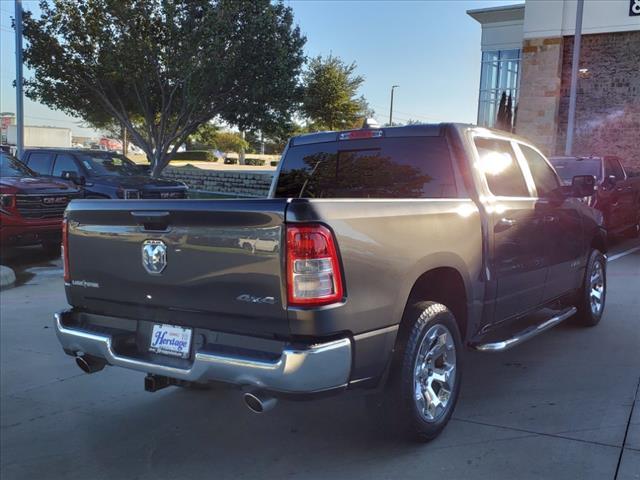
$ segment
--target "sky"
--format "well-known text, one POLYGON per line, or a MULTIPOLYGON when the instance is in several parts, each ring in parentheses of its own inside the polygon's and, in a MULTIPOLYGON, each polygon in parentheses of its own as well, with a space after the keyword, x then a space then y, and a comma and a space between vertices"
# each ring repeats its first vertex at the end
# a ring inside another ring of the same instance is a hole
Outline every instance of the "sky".
MULTIPOLYGON (((355 1, 303 0, 284 0, 293 9, 295 20, 307 38, 305 53, 309 57, 332 54, 357 65, 357 72, 366 79, 360 90, 376 113, 375 118, 381 123, 387 123, 389 115, 390 87, 399 84, 394 97, 394 122, 413 120, 425 122, 456 121, 472 123, 476 122, 481 50, 480 46, 481 26, 467 14, 465 10, 518 3, 522 0, 447 0, 402 1, 364 0, 355 1)), ((11 20, 14 14, 14 0, 0 0, 0 111, 15 111, 15 90, 12 85, 15 74, 15 43, 11 20)), ((92 130, 81 128, 81 121, 25 98, 25 125, 67 126, 77 135, 96 134, 92 130)), ((23 8, 38 13, 37 0, 23 0, 23 8)), ((31 73, 25 68, 24 74, 27 78, 31 73)))

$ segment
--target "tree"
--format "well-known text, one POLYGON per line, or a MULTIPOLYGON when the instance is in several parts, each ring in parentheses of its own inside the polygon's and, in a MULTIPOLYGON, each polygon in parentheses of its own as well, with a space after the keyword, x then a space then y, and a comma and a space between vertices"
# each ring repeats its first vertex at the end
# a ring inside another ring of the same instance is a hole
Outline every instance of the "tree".
POLYGON ((337 57, 331 55, 325 58, 319 56, 312 59, 303 75, 303 87, 302 112, 316 129, 339 129, 352 128, 361 123, 363 118, 371 112, 364 97, 357 97, 357 91, 364 81, 364 77, 354 74, 357 67, 355 63, 347 64, 337 57))
POLYGON ((187 139, 186 144, 188 149, 199 149, 204 148, 213 149, 217 149, 216 136, 220 128, 211 122, 206 122, 198 127, 198 129, 187 139))
POLYGON ((216 132, 215 136, 214 136, 217 149, 223 152, 231 152, 240 153, 241 151, 245 151, 249 149, 249 143, 244 139, 240 133, 227 131, 223 131, 221 132, 216 132))
POLYGON ((216 149, 225 152, 232 152, 239 153, 240 151, 249 149, 250 145, 238 132, 223 131, 217 126, 211 122, 207 122, 199 127, 197 131, 187 139, 187 145, 189 149, 196 149, 200 148, 211 149, 216 149))
POLYGON ((134 143, 144 150, 152 165, 152 176, 158 176, 176 151, 199 126, 215 118, 243 129, 258 128, 269 130, 288 122, 300 96, 298 78, 304 59, 302 49, 305 39, 293 24, 292 10, 281 3, 272 4, 269 0, 240 1, 234 0, 41 0, 42 18, 36 19, 26 13, 24 31, 27 42, 24 59, 35 75, 25 84, 28 97, 92 123, 114 120, 127 129, 134 143))

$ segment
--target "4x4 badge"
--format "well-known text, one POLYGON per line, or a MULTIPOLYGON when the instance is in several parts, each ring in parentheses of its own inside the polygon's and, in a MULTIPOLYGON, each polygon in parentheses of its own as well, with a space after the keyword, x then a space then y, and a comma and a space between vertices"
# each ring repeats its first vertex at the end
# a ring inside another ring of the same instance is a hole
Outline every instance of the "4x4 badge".
POLYGON ((167 264, 166 245, 161 240, 145 240, 142 245, 142 264, 146 271, 151 274, 159 274, 163 271, 167 264))

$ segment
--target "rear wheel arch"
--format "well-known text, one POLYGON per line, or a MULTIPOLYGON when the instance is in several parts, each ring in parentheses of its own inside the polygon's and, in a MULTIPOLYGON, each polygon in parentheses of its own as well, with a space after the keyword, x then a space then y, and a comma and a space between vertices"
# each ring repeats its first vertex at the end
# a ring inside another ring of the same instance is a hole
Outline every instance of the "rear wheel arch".
POLYGON ((603 254, 607 252, 607 242, 606 233, 602 230, 597 230, 591 239, 590 244, 590 250, 595 249, 599 250, 603 254))
MULTIPOLYGON (((405 306, 405 311, 418 302, 425 301, 432 301, 441 303, 451 310, 457 322, 463 342, 466 338, 469 313, 468 306, 467 288, 463 275, 454 267, 438 267, 425 272, 417 278, 412 287, 405 306)), ((411 329, 411 319, 403 317, 400 326, 400 335, 411 329)))

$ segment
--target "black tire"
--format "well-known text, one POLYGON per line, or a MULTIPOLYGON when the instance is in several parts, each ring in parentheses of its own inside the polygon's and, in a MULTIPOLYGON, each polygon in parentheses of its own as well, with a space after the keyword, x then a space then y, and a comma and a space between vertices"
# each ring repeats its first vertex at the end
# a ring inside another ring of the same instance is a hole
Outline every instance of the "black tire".
POLYGON ((388 386, 387 394, 391 400, 388 404, 396 423, 409 438, 423 442, 431 441, 442 431, 450 419, 458 399, 461 381, 463 348, 458 325, 452 312, 442 304, 427 301, 417 303, 409 307, 405 313, 403 323, 407 325, 407 331, 397 352, 388 386), (436 393, 437 402, 442 402, 446 397, 446 404, 432 413, 425 393, 426 386, 422 386, 422 395, 417 394, 415 382, 418 377, 418 356, 428 352, 436 352, 437 345, 442 345, 442 354, 429 360, 428 354, 422 363, 422 373, 440 370, 444 372, 454 366, 447 383, 425 379, 426 384, 430 382, 431 394, 436 393), (432 414, 431 420, 425 417, 432 414), (430 367, 424 367, 430 362, 430 367))
POLYGON ((590 253, 586 268, 582 287, 579 293, 577 306, 578 310, 576 317, 577 322, 581 325, 591 327, 597 325, 600 321, 604 312, 606 297, 606 268, 607 264, 606 259, 602 253, 597 249, 593 249, 590 253), (598 290, 600 293, 600 298, 596 302, 598 290), (600 269, 600 280, 598 280, 598 269, 600 269), (601 288, 594 288, 599 286, 601 288))
POLYGON ((42 246, 47 256, 56 257, 60 257, 61 255, 61 243, 59 242, 46 242, 42 244, 42 246))

